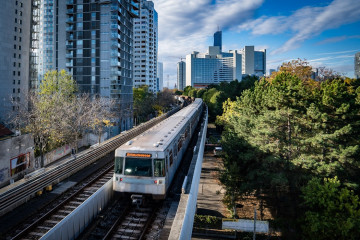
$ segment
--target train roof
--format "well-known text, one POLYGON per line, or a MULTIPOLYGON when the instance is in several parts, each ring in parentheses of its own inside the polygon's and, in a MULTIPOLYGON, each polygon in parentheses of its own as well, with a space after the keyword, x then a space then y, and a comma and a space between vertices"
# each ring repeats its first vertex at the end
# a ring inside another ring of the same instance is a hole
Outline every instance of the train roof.
POLYGON ((202 103, 202 99, 199 98, 189 105, 156 125, 151 128, 118 148, 117 150, 124 151, 164 151, 167 147, 177 135, 182 128, 188 121, 188 120, 195 112, 202 103))

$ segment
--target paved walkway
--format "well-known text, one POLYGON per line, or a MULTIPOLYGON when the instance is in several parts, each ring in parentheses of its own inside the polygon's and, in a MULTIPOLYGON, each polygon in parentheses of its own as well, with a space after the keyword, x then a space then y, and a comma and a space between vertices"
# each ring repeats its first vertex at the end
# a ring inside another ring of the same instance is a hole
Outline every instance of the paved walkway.
POLYGON ((220 217, 227 217, 228 213, 229 213, 226 208, 222 202, 224 190, 222 188, 218 180, 218 176, 221 159, 214 157, 212 151, 206 151, 204 154, 201 177, 200 181, 199 188, 197 203, 197 214, 202 215, 210 215, 220 217))

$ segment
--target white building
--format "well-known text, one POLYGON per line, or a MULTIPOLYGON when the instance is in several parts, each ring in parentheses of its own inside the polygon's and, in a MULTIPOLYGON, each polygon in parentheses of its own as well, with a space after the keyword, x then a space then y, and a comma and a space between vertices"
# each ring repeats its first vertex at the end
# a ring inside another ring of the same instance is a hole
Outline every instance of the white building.
POLYGON ((186 86, 186 63, 183 61, 181 61, 177 63, 177 88, 180 90, 184 90, 184 89, 186 86))
POLYGON ((242 56, 238 51, 220 52, 220 46, 210 46, 208 52, 206 53, 193 52, 193 53, 186 56, 186 86, 192 86, 198 88, 203 88, 211 84, 218 84, 221 82, 230 82, 236 79, 240 81, 242 78, 242 56))
POLYGON ((158 91, 162 91, 163 89, 163 64, 162 62, 158 62, 157 65, 157 75, 159 88, 158 91))
POLYGON ((261 77, 265 75, 266 73, 266 49, 258 51, 254 51, 254 46, 245 46, 240 52, 242 55, 242 63, 243 61, 242 70, 242 74, 251 75, 255 75, 261 77))
POLYGON ((158 41, 158 16, 156 11, 154 8, 154 3, 151 1, 141 0, 140 5, 140 17, 134 20, 134 87, 138 87, 144 85, 149 86, 149 91, 156 92, 159 88, 157 78, 157 63, 158 41))

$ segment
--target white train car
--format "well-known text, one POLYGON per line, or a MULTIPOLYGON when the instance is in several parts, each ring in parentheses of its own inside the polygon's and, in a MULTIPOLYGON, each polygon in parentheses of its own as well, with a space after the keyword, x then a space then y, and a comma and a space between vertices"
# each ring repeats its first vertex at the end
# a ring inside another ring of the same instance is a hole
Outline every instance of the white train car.
POLYGON ((153 199, 164 199, 178 167, 201 115, 204 102, 200 99, 195 99, 194 102, 155 126, 115 150, 115 170, 113 180, 113 187, 114 191, 145 196, 152 196, 153 199))

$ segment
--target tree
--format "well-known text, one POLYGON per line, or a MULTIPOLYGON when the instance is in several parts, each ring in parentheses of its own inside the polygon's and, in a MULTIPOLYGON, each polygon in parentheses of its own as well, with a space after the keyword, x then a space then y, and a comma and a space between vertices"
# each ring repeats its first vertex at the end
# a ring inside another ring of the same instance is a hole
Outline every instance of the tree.
POLYGON ((149 92, 148 90, 148 86, 145 85, 137 88, 133 88, 134 109, 134 116, 138 123, 140 123, 148 120, 153 112, 154 114, 154 109, 153 109, 155 98, 154 94, 149 92))
POLYGON ((77 141, 81 135, 92 127, 94 129, 98 125, 103 124, 93 119, 100 114, 96 111, 101 111, 102 117, 110 115, 104 112, 110 108, 99 107, 96 100, 92 101, 89 95, 84 94, 76 95, 77 85, 70 75, 65 71, 53 71, 47 72, 39 87, 38 91, 29 93, 28 98, 28 104, 30 108, 26 106, 19 106, 19 113, 13 119, 13 124, 27 132, 33 134, 36 150, 41 157, 41 166, 44 166, 44 153, 69 142, 77 149, 77 141))
POLYGON ((326 178, 322 181, 317 178, 313 178, 302 190, 302 197, 304 200, 305 214, 303 228, 303 234, 306 239, 314 239, 319 240, 324 239, 358 239, 360 232, 359 226, 360 222, 360 203, 359 198, 353 191, 341 186, 341 182, 335 177, 333 178, 326 178))

